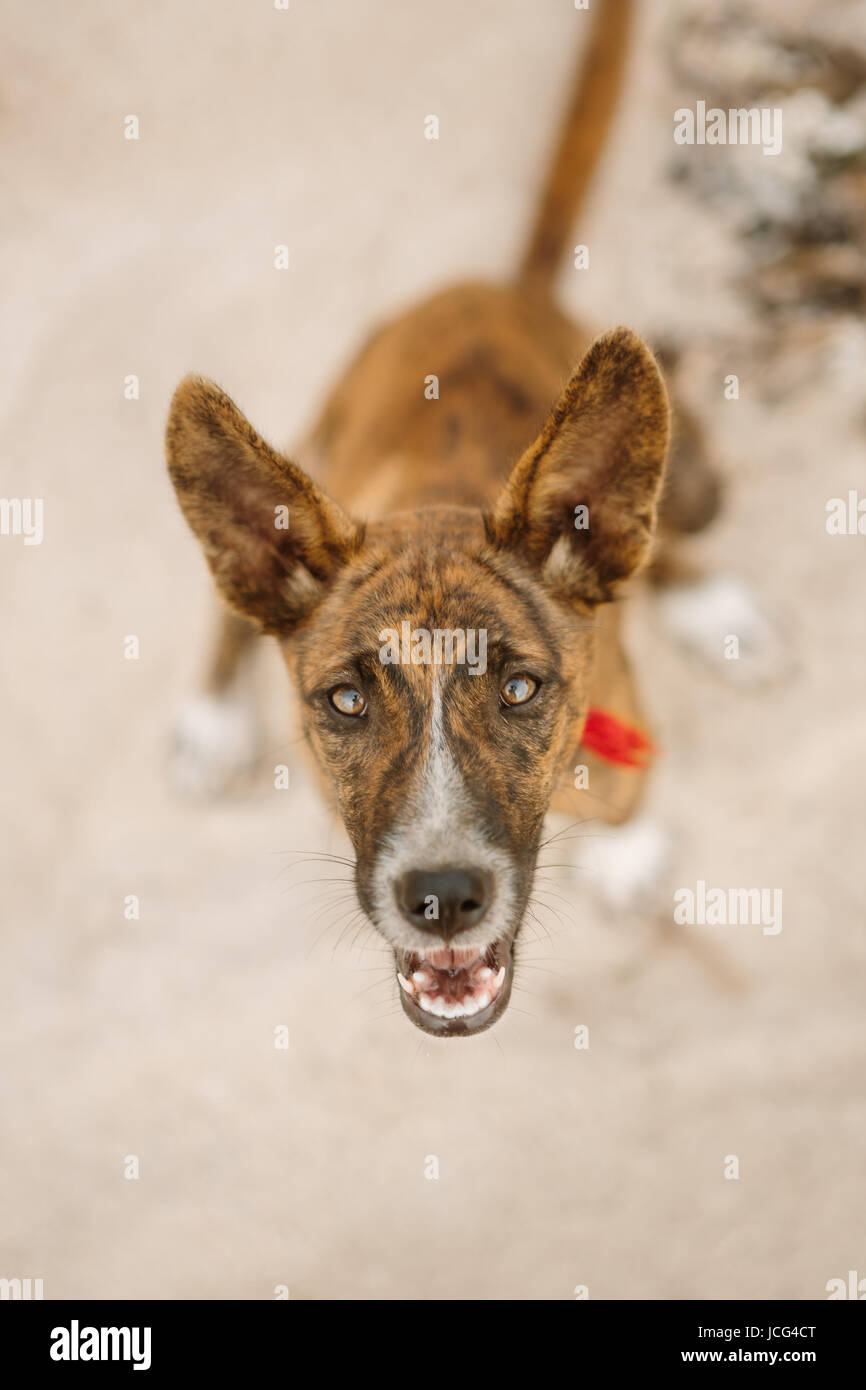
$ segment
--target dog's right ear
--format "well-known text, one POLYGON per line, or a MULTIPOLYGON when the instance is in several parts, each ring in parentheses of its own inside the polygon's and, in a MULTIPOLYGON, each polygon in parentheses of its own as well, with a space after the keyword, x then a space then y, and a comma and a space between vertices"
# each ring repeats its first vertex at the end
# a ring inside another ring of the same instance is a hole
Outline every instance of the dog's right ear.
POLYGON ((177 388, 170 407, 166 436, 167 465, 183 512, 201 544, 220 591, 230 605, 272 633, 285 635, 305 621, 337 572, 359 549, 363 541, 363 527, 354 523, 297 467, 274 450, 260 437, 228 396, 210 381, 188 376, 177 388))

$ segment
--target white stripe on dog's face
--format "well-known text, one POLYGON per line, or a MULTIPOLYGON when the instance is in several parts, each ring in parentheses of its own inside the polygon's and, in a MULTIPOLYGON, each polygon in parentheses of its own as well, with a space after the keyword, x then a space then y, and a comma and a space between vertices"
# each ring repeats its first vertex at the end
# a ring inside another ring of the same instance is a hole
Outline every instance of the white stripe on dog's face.
POLYGON ((405 951, 423 951, 438 943, 435 921, 431 921, 429 932, 417 929, 405 920, 397 908, 395 886, 407 872, 461 867, 485 870, 493 881, 493 899, 483 919, 460 935, 460 946, 481 948, 510 933, 515 900, 514 869, 509 856, 486 838, 447 739, 443 705, 444 671, 432 669, 432 697, 425 758, 408 798, 404 814, 389 832, 378 855, 373 875, 372 893, 376 926, 394 946, 405 951))

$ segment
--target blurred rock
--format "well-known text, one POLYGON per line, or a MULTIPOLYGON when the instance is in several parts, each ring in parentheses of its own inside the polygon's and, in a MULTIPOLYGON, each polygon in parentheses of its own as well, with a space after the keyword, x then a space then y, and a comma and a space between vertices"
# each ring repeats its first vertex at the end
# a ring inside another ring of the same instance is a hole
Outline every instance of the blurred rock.
POLYGON ((821 3, 816 0, 762 0, 761 5, 721 1, 681 0, 667 29, 668 61, 685 103, 705 102, 722 108, 782 108, 782 153, 757 159, 737 145, 679 146, 670 168, 671 179, 705 202, 746 249, 746 270, 736 285, 753 317, 773 320, 772 351, 784 353, 786 335, 803 319, 846 319, 866 308, 866 6, 851 2, 821 3))

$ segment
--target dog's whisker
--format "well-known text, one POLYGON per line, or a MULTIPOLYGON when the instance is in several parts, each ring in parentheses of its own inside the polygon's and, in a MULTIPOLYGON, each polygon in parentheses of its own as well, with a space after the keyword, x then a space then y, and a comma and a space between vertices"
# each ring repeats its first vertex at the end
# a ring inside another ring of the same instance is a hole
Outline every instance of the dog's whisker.
POLYGON ((322 905, 308 920, 311 925, 316 925, 327 912, 336 912, 342 908, 348 913, 355 907, 354 893, 334 898, 322 905))
POLYGON ((577 927, 577 920, 571 915, 563 915, 562 911, 553 904, 537 898, 534 901, 534 906, 540 911, 546 911, 553 914, 560 929, 563 929, 567 925, 574 929, 577 927))
POLYGON ((284 856, 288 855, 307 856, 312 859, 325 859, 345 864, 354 867, 356 863, 355 859, 344 856, 336 855, 331 852, 313 849, 284 849, 271 851, 267 853, 284 856))
MULTIPOLYGON (((553 948, 553 938, 550 930, 547 924, 542 922, 535 911, 535 904, 531 902, 527 905, 527 909, 531 914, 532 920, 537 926, 540 932, 542 932, 549 945, 553 948)), ((539 940, 542 938, 538 937, 535 939, 539 940)))
POLYGON ((362 987, 353 997, 357 1000, 376 989, 382 989, 386 987, 391 993, 392 997, 397 997, 394 992, 400 987, 395 984, 393 976, 391 977, 374 981, 362 987))
POLYGON ((297 888, 314 884, 346 884, 354 886, 355 882, 354 878, 349 878, 329 876, 302 880, 291 886, 297 888))
POLYGON ((553 914, 560 928, 564 927, 566 920, 572 928, 577 927, 577 919, 570 913, 564 917, 562 911, 553 904, 538 896, 537 890, 531 900, 534 908, 540 911, 546 911, 553 914))
MULTIPOLYGON (((340 903, 328 905, 328 909, 337 913, 334 919, 330 922, 318 933, 307 954, 309 959, 320 943, 324 941, 331 931, 336 930, 347 917, 351 919, 353 912, 352 904, 342 908, 340 903)), ((357 912, 361 909, 353 909, 357 912)))
POLYGON ((583 817, 562 827, 557 831, 539 843, 538 848, 539 852, 548 845, 552 844, 558 841, 570 831, 587 824, 591 824, 597 817, 583 817))
POLYGON ((575 905, 572 901, 564 895, 549 887, 538 887, 537 884, 534 888, 534 895, 535 901, 539 904, 550 906, 545 900, 552 899, 562 904, 569 912, 570 917, 574 920, 573 916, 575 905))
POLYGON ((332 945, 332 957, 341 944, 345 934, 360 919, 362 911, 354 900, 343 907, 331 925, 336 929, 339 925, 340 930, 336 939, 332 945))

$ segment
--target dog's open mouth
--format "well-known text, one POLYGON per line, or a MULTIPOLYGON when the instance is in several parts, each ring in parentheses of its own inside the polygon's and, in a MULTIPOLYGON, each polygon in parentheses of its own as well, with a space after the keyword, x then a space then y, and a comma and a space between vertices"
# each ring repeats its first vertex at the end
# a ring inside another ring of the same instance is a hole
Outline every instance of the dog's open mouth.
POLYGON ((513 968, 510 946, 503 942, 496 942, 484 948, 444 947, 419 953, 403 952, 397 955, 399 985, 404 1010, 413 1023, 425 1031, 440 1036, 469 1035, 490 1026, 504 1009, 510 995, 513 968))

